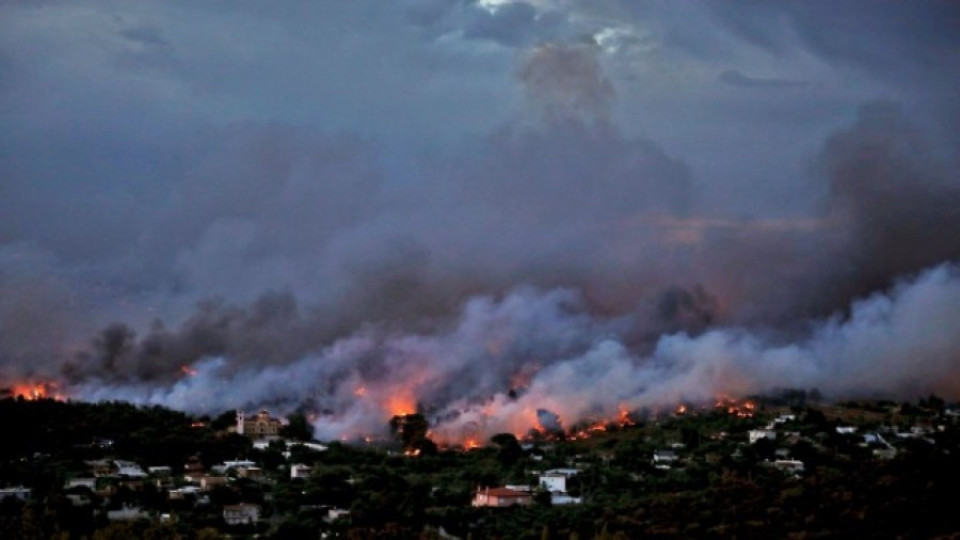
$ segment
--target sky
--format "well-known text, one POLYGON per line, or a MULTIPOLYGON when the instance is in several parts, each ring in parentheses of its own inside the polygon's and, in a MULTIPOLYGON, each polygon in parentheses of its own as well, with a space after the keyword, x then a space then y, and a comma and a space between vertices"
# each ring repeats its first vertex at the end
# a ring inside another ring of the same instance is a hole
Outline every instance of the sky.
POLYGON ((787 386, 818 387, 838 395, 943 393, 960 399, 960 316, 949 302, 960 288, 960 100, 960 7, 954 2, 639 2, 623 0, 420 0, 327 2, 171 1, 10 1, 0 3, 0 379, 55 381, 80 399, 127 399, 203 412, 265 406, 312 411, 318 434, 333 437, 375 431, 399 400, 430 414, 438 430, 521 431, 542 408, 572 422, 622 408, 787 386))

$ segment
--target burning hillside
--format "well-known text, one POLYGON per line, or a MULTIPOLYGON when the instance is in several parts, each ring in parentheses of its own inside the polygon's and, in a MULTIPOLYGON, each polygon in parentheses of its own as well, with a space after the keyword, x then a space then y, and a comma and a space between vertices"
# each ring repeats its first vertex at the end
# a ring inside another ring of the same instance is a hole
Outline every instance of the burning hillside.
POLYGON ((14 398, 30 400, 53 399, 59 401, 63 401, 67 398, 59 392, 57 383, 51 382, 22 382, 15 383, 6 389, 0 392, 14 398))
POLYGON ((280 412, 308 410, 317 438, 353 440, 384 437, 389 418, 421 412, 428 420, 434 441, 462 445, 466 440, 485 441, 498 432, 540 438, 556 432, 575 439, 631 421, 640 411, 684 413, 706 404, 744 418, 753 414, 754 404, 727 396, 743 396, 786 387, 818 388, 826 398, 854 396, 864 393, 898 395, 933 392, 956 397, 960 371, 953 361, 960 349, 960 280, 954 267, 942 265, 888 291, 851 304, 848 316, 823 319, 810 334, 782 343, 769 343, 746 329, 718 328, 695 335, 680 333, 663 335, 650 344, 630 344, 631 331, 622 318, 596 314, 575 291, 519 289, 501 298, 483 297, 467 300, 455 323, 424 333, 397 333, 387 329, 365 328, 289 363, 261 366, 240 363, 228 356, 210 357, 182 366, 171 381, 90 379, 19 387, 13 393, 34 397, 67 394, 82 400, 123 400, 215 414, 231 409, 267 407, 280 412), (927 313, 940 313, 934 322, 925 318, 927 313))

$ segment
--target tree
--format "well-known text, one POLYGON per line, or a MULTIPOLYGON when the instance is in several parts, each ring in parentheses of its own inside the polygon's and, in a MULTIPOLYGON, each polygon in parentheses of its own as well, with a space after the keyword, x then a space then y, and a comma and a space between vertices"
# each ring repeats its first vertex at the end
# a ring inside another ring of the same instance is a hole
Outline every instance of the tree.
POLYGON ((506 466, 511 466, 524 456, 524 452, 522 448, 514 435, 509 433, 501 433, 495 435, 491 438, 491 442, 499 447, 497 458, 501 465, 506 466))
POLYGON ((414 450, 425 439, 430 425, 422 414, 416 413, 415 414, 401 415, 394 416, 390 422, 391 431, 400 442, 404 450, 414 450))
POLYGON ((289 438, 302 441, 310 441, 313 437, 313 428, 304 414, 300 413, 293 413, 287 417, 288 423, 280 429, 280 435, 289 438))
POLYGON ((233 410, 229 410, 219 415, 210 422, 210 428, 216 431, 222 431, 232 426, 235 426, 237 421, 237 412, 233 410))

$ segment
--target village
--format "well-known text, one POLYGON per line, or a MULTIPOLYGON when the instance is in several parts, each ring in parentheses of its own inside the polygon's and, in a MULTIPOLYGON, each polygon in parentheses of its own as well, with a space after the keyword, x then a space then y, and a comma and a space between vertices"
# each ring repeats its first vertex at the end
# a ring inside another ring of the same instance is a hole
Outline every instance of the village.
MULTIPOLYGON (((4 450, 0 476, 0 536, 15 538, 29 525, 64 538, 85 538, 107 530, 140 538, 148 528, 164 537, 201 538, 262 536, 284 538, 386 537, 451 538, 575 538, 695 535, 720 536, 743 530, 784 533, 792 527, 855 532, 878 504, 917 496, 908 490, 924 479, 921 502, 937 496, 940 484, 960 474, 960 410, 933 396, 911 403, 869 401, 827 405, 806 402, 805 393, 772 398, 720 399, 716 404, 679 406, 668 414, 636 415, 629 423, 613 421, 584 435, 584 428, 529 437, 499 434, 479 447, 437 447, 426 438, 425 419, 416 413, 392 420, 393 437, 371 442, 314 441, 302 417, 277 418, 266 411, 229 411, 216 418, 196 418, 156 408, 5 399, 0 406, 36 423, 4 450), (143 426, 68 426, 71 408, 98 408, 100 416, 124 417, 124 422, 157 424, 144 431, 143 426), (38 511, 54 517, 42 523, 31 522, 38 511)), ((938 523, 949 523, 953 514, 945 514, 938 523)), ((896 526, 896 511, 885 515, 896 526)))

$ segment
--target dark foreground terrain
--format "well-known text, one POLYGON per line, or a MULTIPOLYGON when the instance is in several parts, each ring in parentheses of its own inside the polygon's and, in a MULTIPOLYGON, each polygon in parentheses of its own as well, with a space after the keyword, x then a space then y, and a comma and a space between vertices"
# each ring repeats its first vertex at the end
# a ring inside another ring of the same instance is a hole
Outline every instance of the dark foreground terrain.
POLYGON ((810 403, 806 392, 794 391, 772 398, 756 398, 749 407, 691 407, 681 414, 634 414, 629 421, 594 426, 583 436, 564 434, 533 433, 522 441, 503 433, 475 449, 437 447, 428 439, 424 417, 412 415, 391 421, 394 439, 380 443, 305 445, 310 435, 304 416, 292 415, 276 440, 255 449, 252 439, 232 432, 233 411, 216 418, 200 418, 161 408, 143 408, 123 403, 90 404, 47 400, 2 399, 0 409, 6 432, 0 445, 0 487, 6 488, 0 507, 0 539, 218 538, 223 537, 308 538, 695 538, 914 538, 953 537, 960 532, 960 513, 955 506, 960 488, 960 424, 956 410, 934 396, 911 403, 871 401, 825 405, 810 403), (492 508, 471 506, 478 489, 509 485, 523 493, 523 506, 492 508), (540 476, 552 468, 566 471, 565 492, 551 493, 541 487, 540 476), (228 523, 228 514, 244 516, 241 523, 228 523))

